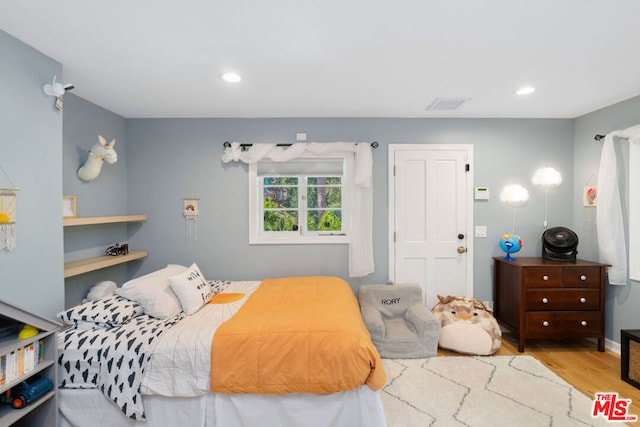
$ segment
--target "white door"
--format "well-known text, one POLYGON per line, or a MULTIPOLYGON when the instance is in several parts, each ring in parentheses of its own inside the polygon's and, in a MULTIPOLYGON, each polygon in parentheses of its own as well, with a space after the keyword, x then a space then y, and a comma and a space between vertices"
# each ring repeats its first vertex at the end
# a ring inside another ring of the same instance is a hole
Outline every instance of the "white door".
POLYGON ((437 303, 437 295, 473 296, 473 272, 472 237, 473 211, 472 188, 473 182, 471 168, 473 149, 472 145, 437 145, 389 144, 389 253, 390 257, 389 270, 390 280, 395 283, 417 283, 421 285, 426 306, 430 309, 437 303))

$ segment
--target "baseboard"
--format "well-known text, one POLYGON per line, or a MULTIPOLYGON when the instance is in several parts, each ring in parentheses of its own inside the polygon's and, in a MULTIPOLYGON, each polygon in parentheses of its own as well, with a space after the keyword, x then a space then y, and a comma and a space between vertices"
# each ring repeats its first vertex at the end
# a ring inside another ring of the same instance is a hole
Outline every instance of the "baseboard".
POLYGON ((619 355, 621 354, 621 347, 620 343, 618 343, 609 339, 605 339, 605 348, 619 355))
MULTIPOLYGON (((607 338, 605 338, 605 349, 610 351, 619 355, 621 354, 621 348, 620 343, 618 343, 607 338)), ((591 342, 597 343, 597 339, 593 338, 589 338, 588 340, 593 341, 591 342)))
MULTIPOLYGON (((610 351, 619 355, 621 354, 621 344, 616 342, 605 337, 605 350, 610 351)), ((500 325, 501 331, 503 335, 509 332, 509 330, 505 328, 500 325)), ((587 338, 587 340, 592 342, 597 345, 597 338, 587 338)), ((517 349, 517 340, 514 343, 517 349)))

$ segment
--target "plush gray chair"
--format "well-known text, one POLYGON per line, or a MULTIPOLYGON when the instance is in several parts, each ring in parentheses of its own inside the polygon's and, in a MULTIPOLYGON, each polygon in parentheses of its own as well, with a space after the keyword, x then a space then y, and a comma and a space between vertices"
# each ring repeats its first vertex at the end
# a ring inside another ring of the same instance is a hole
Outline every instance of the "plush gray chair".
POLYGON ((361 285, 358 292, 362 318, 381 357, 388 358, 419 358, 435 356, 437 352, 440 330, 440 323, 424 305, 422 301, 422 290, 418 285, 410 284, 396 284, 392 285, 361 285))

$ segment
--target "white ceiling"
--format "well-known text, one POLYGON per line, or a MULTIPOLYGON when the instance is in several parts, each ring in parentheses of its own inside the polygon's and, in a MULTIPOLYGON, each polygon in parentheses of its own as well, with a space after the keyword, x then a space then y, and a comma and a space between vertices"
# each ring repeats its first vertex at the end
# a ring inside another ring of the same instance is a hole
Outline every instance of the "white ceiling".
POLYGON ((1 0, 0 5, 0 28, 63 64, 64 81, 75 84, 74 94, 128 118, 139 117, 516 117, 573 118, 640 94, 640 0, 287 0, 121 0, 99 1, 75 0, 1 0), (425 109, 438 98, 464 97, 472 99, 456 111, 429 111, 425 109), (219 74, 230 69, 243 75, 243 82, 236 84, 223 83, 219 74), (536 93, 520 98, 513 92, 522 85, 537 86, 536 93))

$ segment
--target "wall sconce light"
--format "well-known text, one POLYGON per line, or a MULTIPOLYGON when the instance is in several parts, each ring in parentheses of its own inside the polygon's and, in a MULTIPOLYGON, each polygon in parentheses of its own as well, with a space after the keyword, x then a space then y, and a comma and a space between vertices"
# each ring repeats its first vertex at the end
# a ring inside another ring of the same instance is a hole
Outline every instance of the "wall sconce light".
POLYGON ((505 186, 500 195, 501 201, 507 205, 512 207, 513 211, 512 224, 512 230, 511 234, 504 234, 499 241, 500 247, 506 253, 505 260, 512 261, 517 260, 510 255, 519 251, 522 247, 522 240, 519 235, 515 235, 515 213, 516 207, 521 207, 525 205, 529 198, 529 194, 526 188, 518 184, 505 186))
POLYGON ((507 205, 513 207, 512 234, 515 229, 515 208, 524 206, 529 199, 529 194, 527 189, 522 186, 518 184, 512 184, 505 187, 502 191, 500 195, 500 200, 507 205))
POLYGON ((548 189, 551 187, 555 187, 559 186, 562 182, 562 177, 561 173, 553 168, 549 167, 545 167, 537 170, 532 178, 533 184, 545 187, 545 215, 543 224, 546 231, 548 223, 547 219, 548 207, 548 189))

